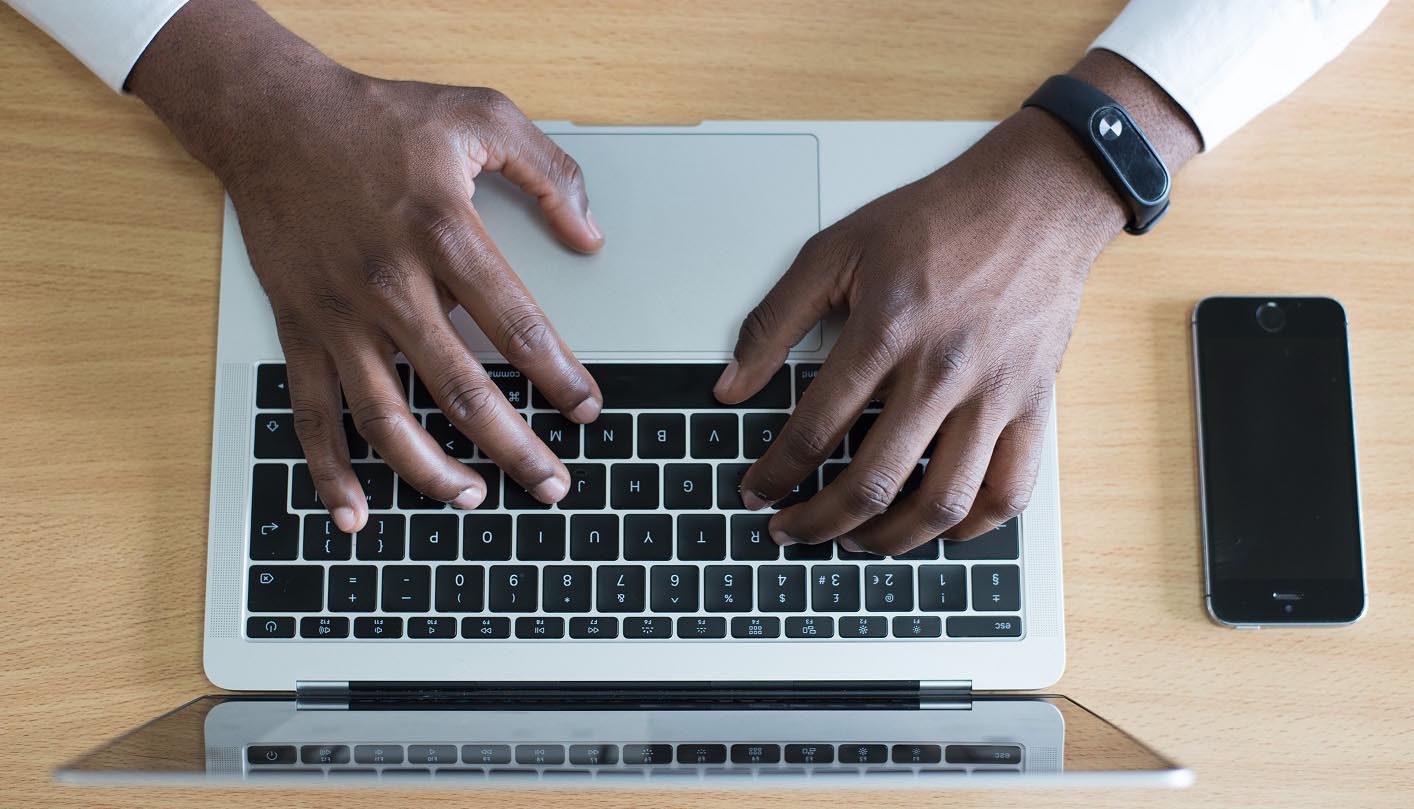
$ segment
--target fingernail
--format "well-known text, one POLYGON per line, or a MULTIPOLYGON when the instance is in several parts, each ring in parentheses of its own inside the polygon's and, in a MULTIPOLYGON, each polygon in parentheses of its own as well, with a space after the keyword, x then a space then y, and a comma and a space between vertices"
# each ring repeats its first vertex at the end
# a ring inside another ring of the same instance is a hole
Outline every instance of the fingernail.
POLYGON ((739 370, 739 363, 734 358, 728 364, 719 378, 713 389, 714 394, 720 398, 729 389, 739 370))
POLYGON ((787 533, 778 529, 772 528, 768 531, 773 541, 780 546, 787 546, 797 544, 798 540, 787 533))
POLYGON ((770 506, 771 502, 756 492, 748 490, 743 490, 741 495, 744 506, 749 510, 754 511, 770 506))
POLYGON ((485 488, 481 485, 473 485, 463 490, 457 497, 449 502, 453 507, 464 510, 471 510, 476 508, 484 501, 485 495, 485 488))
POLYGON ((602 405, 592 397, 583 401, 571 410, 569 414, 570 419, 578 423, 588 423, 593 421, 601 413, 602 405))
POLYGON ((837 540, 840 547, 847 551, 856 553, 863 552, 862 547, 854 540, 848 537, 844 537, 837 540))
POLYGON ((345 533, 353 533, 357 528, 357 514, 353 508, 346 506, 340 506, 333 509, 331 516, 339 530, 345 533))
POLYGON ((537 499, 545 503, 555 503, 564 497, 568 490, 568 483, 556 477, 550 477, 538 484, 531 490, 531 494, 537 499))
POLYGON ((586 210, 585 216, 586 222, 591 233, 594 238, 599 241, 603 241, 604 237, 591 211, 586 210))

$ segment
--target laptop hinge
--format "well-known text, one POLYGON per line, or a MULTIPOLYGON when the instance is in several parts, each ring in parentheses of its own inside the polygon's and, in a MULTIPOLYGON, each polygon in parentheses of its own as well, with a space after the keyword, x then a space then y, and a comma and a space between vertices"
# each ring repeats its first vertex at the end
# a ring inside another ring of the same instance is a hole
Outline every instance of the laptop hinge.
POLYGON ((351 693, 350 684, 346 681, 297 681, 295 692, 297 710, 346 710, 350 707, 351 693))
POLYGON ((927 710, 970 710, 972 706, 971 694, 972 688, 972 680, 924 680, 919 683, 919 708, 927 710))

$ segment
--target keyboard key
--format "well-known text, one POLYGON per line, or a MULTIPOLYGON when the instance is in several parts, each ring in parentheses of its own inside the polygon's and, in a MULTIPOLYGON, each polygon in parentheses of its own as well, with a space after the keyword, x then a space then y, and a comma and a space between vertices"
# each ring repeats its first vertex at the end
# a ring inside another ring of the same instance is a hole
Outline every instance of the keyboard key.
MULTIPOLYGON (((605 410, 623 409, 712 410, 728 407, 715 399, 711 390, 725 367, 725 363, 586 363, 585 367, 591 373, 603 394, 605 410)), ((782 367, 758 393, 746 402, 732 407, 766 409, 791 407, 791 388, 788 368, 782 367)), ((533 394, 539 408, 549 406, 541 394, 537 390, 533 394)))
POLYGON ((393 471, 383 463, 352 463, 353 470, 363 489, 368 508, 373 510, 393 508, 393 471))
POLYGON ((733 638, 744 639, 760 638, 764 639, 780 637, 780 619, 773 616, 758 616, 754 617, 738 616, 731 619, 731 632, 733 638))
POLYGON ((1021 619, 1017 616, 950 616, 947 620, 946 628, 948 637, 1021 637, 1021 619))
POLYGON ((574 617, 569 620, 569 637, 576 639, 610 639, 617 638, 619 634, 617 618, 611 617, 596 616, 592 617, 574 617))
POLYGON ((680 459, 686 455, 686 419, 682 414, 672 413, 650 414, 638 414, 637 444, 638 448, 638 457, 652 459, 680 459))
POLYGON ((622 760, 625 765, 646 765, 669 764, 673 762, 673 747, 668 744, 625 744, 622 749, 622 760))
POLYGON ((787 618, 785 626, 786 638, 833 638, 835 633, 833 618, 824 616, 798 616, 787 618))
POLYGON ((507 510, 549 510, 553 505, 542 502, 531 495, 529 491, 509 477, 505 477, 504 506, 507 510))
POLYGON ((463 517, 463 558, 469 560, 506 561, 511 558, 512 542, 512 519, 510 515, 500 514, 472 514, 463 517))
POLYGON ((409 558, 413 560, 448 561, 457 560, 460 548, 459 521, 456 515, 414 515, 410 521, 409 544, 409 558))
POLYGON ((424 494, 415 488, 404 479, 399 478, 397 482, 397 507, 402 510, 441 510, 446 508, 446 504, 424 494))
POLYGON ((500 390, 512 407, 518 409, 523 409, 527 407, 529 402, 529 386, 528 381, 521 372, 512 365, 502 363, 484 365, 484 369, 491 380, 500 390))
POLYGON ((971 577, 973 609, 977 611, 1017 611, 1020 607, 1019 565, 974 565, 971 569, 971 577))
POLYGON ((461 756, 463 763, 472 764, 507 764, 511 762, 512 753, 510 745, 498 744, 471 744, 461 746, 461 756))
POLYGON ((940 745, 934 744, 896 744, 892 746, 891 757, 893 763, 902 764, 936 764, 942 761, 942 749, 940 745))
POLYGON ((769 514, 733 514, 731 518, 731 555, 734 560, 743 561, 772 561, 779 558, 781 549, 770 537, 768 532, 769 514))
POLYGON ((810 743, 808 744, 786 744, 784 750, 784 760, 790 764, 829 764, 835 761, 835 747, 829 743, 810 743))
POLYGON ((1019 518, 1014 518, 972 540, 962 541, 942 541, 944 557, 950 560, 1014 560, 1019 558, 1019 518))
POLYGON ((541 617, 528 616, 515 619, 515 636, 520 639, 557 639, 564 637, 564 619, 557 617, 541 617))
POLYGON ((490 463, 467 464, 480 475, 486 486, 486 494, 481 504, 477 505, 477 510, 493 510, 500 506, 499 502, 502 474, 498 467, 490 463))
POLYGON ((323 601, 324 567, 316 565, 288 566, 270 566, 260 565, 250 567, 248 574, 248 610, 253 613, 314 612, 320 611, 323 601))
POLYGON ((613 561, 619 558, 618 516, 611 514, 575 514, 570 517, 570 558, 579 561, 613 561))
POLYGON ((818 471, 811 471, 807 476, 797 483, 788 494, 773 506, 777 509, 783 509, 793 505, 807 501, 819 491, 818 471))
POLYGON ((527 565, 497 565, 490 568, 489 573, 488 602, 490 611, 499 613, 512 612, 532 612, 536 609, 538 590, 538 567, 527 565))
POLYGON ((297 763, 296 748, 292 745, 252 745, 247 748, 246 755, 248 763, 254 765, 287 765, 297 763))
POLYGON ((696 612, 698 608, 698 600, 699 568, 695 566, 669 566, 652 566, 651 573, 651 610, 656 613, 683 612, 696 612))
POLYGON ((719 514, 703 514, 701 515, 678 515, 677 520, 677 547, 678 559, 686 561, 720 561, 726 558, 726 518, 719 514))
POLYGON ((424 565, 390 565, 382 567, 382 612, 426 612, 430 609, 431 567, 424 565))
POLYGON ((848 447, 851 458, 858 455, 868 431, 878 419, 878 413, 862 413, 848 432, 848 447))
POLYGON ((623 636, 628 639, 663 639, 672 637, 672 626, 671 619, 663 616, 653 617, 632 617, 623 619, 623 636))
MULTIPOLYGON (((310 474, 308 464, 300 462, 295 464, 291 469, 290 494, 291 505, 294 509, 305 510, 324 510, 323 506, 310 474)), ((281 506, 283 509, 283 497, 280 497, 281 506)))
POLYGON ((553 744, 520 744, 515 747, 515 760, 517 764, 536 765, 554 765, 563 764, 565 760, 565 749, 563 745, 553 744))
POLYGON ((615 510, 650 510, 659 508, 658 482, 659 468, 657 464, 615 464, 611 471, 610 499, 611 507, 615 510))
POLYGON ((847 468, 848 464, 839 462, 827 462, 821 466, 822 487, 827 486, 831 483, 847 468))
POLYGON ((372 612, 375 608, 378 569, 370 565, 334 565, 329 568, 329 587, 328 610, 332 612, 372 612))
POLYGON ((888 748, 882 744, 841 744, 838 751, 840 762, 846 764, 878 764, 888 762, 888 748))
POLYGON ((302 459, 304 455, 294 428, 293 413, 262 413, 255 416, 254 433, 254 456, 260 459, 302 459))
POLYGON ((750 465, 745 463, 732 463, 717 465, 717 507, 721 510, 745 510, 741 497, 740 488, 741 480, 750 465))
POLYGON ((888 633, 888 626, 887 619, 882 616, 852 616, 850 617, 840 617, 838 624, 839 637, 844 638, 875 638, 886 637, 888 633))
POLYGON ((794 381, 794 400, 798 405, 803 395, 805 390, 818 375, 821 365, 817 363, 800 363, 795 366, 794 381))
POLYGON ((714 744, 690 743, 692 744, 678 744, 677 749, 677 759, 680 764, 718 764, 725 763, 727 755, 726 745, 714 744))
POLYGON ((407 760, 409 764, 425 764, 432 765, 457 763, 457 747, 453 745, 439 744, 434 745, 426 744, 412 744, 407 747, 407 760))
POLYGON ((452 639, 457 637, 457 619, 447 616, 409 617, 407 624, 407 634, 409 638, 420 639, 452 639))
POLYGON ((586 565, 552 565, 544 567, 543 602, 542 609, 547 612, 565 613, 586 612, 590 611, 591 585, 591 568, 586 565))
POLYGON ((468 617, 462 619, 461 630, 461 638, 466 639, 502 639, 509 638, 511 626, 510 619, 502 617, 468 617))
POLYGON ((267 363, 259 365, 257 369, 256 396, 257 407, 261 409, 291 409, 286 369, 286 365, 282 364, 267 363))
POLYGON ((919 594, 919 609, 927 612, 961 611, 966 609, 967 590, 963 565, 923 565, 918 568, 919 594))
POLYGON ((307 515, 304 520, 303 543, 303 559, 310 561, 348 560, 352 552, 352 537, 338 529, 331 518, 325 515, 307 515))
POLYGON ((949 744, 946 748, 946 761, 950 764, 994 764, 1017 765, 1022 762, 1022 747, 1015 745, 949 744))
POLYGON ((811 568, 812 592, 812 610, 816 612, 857 612, 859 608, 859 568, 854 565, 816 565, 811 568))
POLYGON ((757 459, 762 457, 778 435, 788 417, 786 413, 748 413, 743 418, 743 441, 745 458, 757 459))
POLYGON ((935 616, 897 616, 892 619, 892 631, 895 638, 936 638, 941 636, 942 632, 941 618, 935 616))
POLYGON ((680 639, 717 639, 726 637, 726 619, 718 617, 685 617, 677 619, 677 634, 680 639))
POLYGON ((604 508, 606 500, 606 468, 604 464, 582 463, 571 463, 566 465, 570 475, 570 485, 567 494, 558 504, 560 510, 595 510, 604 508))
POLYGON ((619 749, 617 745, 611 744, 577 744, 569 746, 568 757, 570 764, 582 766, 614 765, 618 763, 619 755, 619 749))
POLYGON ((735 414, 700 413, 690 416, 690 439, 691 457, 698 459, 734 459, 740 456, 740 444, 738 418, 735 414))
POLYGON ((430 413, 426 415, 425 424, 426 430, 449 456, 463 461, 472 459, 476 451, 475 444, 466 436, 442 413, 430 413))
POLYGON ((256 464, 252 471, 252 493, 249 554, 252 560, 295 560, 299 552, 299 531, 298 518, 288 513, 286 506, 288 468, 282 464, 256 464))
POLYGON ((370 449, 368 442, 360 435, 351 414, 344 411, 343 416, 343 424, 346 443, 349 449, 350 460, 360 460, 368 457, 370 449))
POLYGON ((865 609, 870 612, 909 612, 913 610, 913 567, 905 565, 866 565, 864 575, 866 586, 865 609))
POLYGON ((664 507, 671 510, 684 510, 711 509, 713 504, 712 489, 713 468, 707 464, 691 464, 677 463, 664 465, 663 474, 664 507))
POLYGON ((517 559, 523 561, 559 561, 564 559, 566 554, 565 517, 559 514, 549 515, 522 515, 516 518, 516 540, 517 559))
POLYGON ((671 559, 673 551, 673 538, 672 517, 668 515, 639 515, 627 515, 624 519, 624 559, 632 561, 666 561, 671 559))
POLYGON ((586 457, 597 459, 627 459, 633 456, 633 434, 632 415, 623 413, 602 413, 594 422, 583 427, 586 457))
POLYGON ((558 413, 536 413, 531 418, 531 428, 545 445, 560 459, 571 459, 579 457, 581 436, 580 425, 567 419, 558 413))
POLYGON ((762 611, 777 612, 803 612, 806 608, 806 567, 799 565, 763 565, 757 569, 758 581, 759 607, 762 611))
POLYGON ((404 762, 404 750, 400 744, 370 744, 368 745, 355 745, 353 752, 355 762, 359 764, 400 764, 404 762))
POLYGON ((386 514, 370 513, 364 529, 356 533, 355 537, 358 559, 362 560, 401 561, 405 556, 405 516, 401 514, 386 514))
POLYGON ((395 639, 403 637, 403 619, 399 617, 366 616, 356 618, 354 622, 354 633, 356 638, 365 639, 395 639))
POLYGON ((346 638, 349 633, 349 621, 348 617, 332 616, 308 616, 301 619, 300 624, 300 637, 305 638, 315 639, 334 638, 346 638))
POLYGON ((934 539, 926 542, 904 553, 895 556, 892 558, 903 560, 935 560, 939 558, 940 546, 940 540, 934 539))
POLYGON ((645 568, 635 565, 627 566, 599 566, 596 571, 597 585, 597 600, 596 604, 598 612, 615 613, 643 612, 645 603, 645 568))
POLYGON ((484 599, 484 568, 479 565, 441 565, 436 568, 436 586, 435 599, 436 611, 444 613, 471 612, 482 611, 484 599))
POLYGON ((832 560, 835 546, 834 542, 827 541, 813 544, 799 543, 786 546, 782 548, 785 559, 794 561, 799 560, 825 561, 832 560))
POLYGON ((704 568, 704 609, 709 612, 749 612, 752 608, 753 572, 751 566, 741 565, 715 565, 704 568))
POLYGON ((295 621, 293 617, 285 616, 251 616, 247 618, 246 633, 248 638, 259 639, 293 638, 295 634, 295 621))

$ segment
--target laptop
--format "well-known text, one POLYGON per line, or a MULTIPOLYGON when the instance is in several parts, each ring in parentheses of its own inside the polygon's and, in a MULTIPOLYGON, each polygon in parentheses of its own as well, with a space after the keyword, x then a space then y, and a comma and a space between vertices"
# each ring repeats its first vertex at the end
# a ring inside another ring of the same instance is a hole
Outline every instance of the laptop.
MULTIPOLYGON (((764 391, 740 406, 721 406, 710 395, 744 315, 778 278, 807 237, 868 201, 953 159, 991 126, 964 122, 712 122, 690 127, 594 127, 551 121, 540 126, 582 165, 607 246, 593 257, 573 254, 552 239, 533 202, 496 177, 478 179, 476 203, 490 234, 604 392, 604 414, 584 427, 564 421, 459 309, 452 319, 502 391, 571 470, 571 495, 553 508, 535 502, 443 418, 412 368, 398 366, 412 409, 449 454, 477 467, 489 484, 482 507, 460 513, 409 488, 349 429, 354 466, 369 501, 369 525, 352 537, 338 531, 318 504, 294 431, 280 347, 268 303, 252 271, 230 202, 225 209, 211 484, 204 664, 210 682, 229 691, 267 693, 202 698, 60 770, 62 777, 86 782, 117 778, 429 782, 693 782, 708 779, 810 783, 816 777, 977 786, 968 775, 1005 774, 996 783, 1187 783, 1189 774, 1064 698, 978 694, 1046 688, 1065 667, 1055 417, 1027 512, 970 542, 932 541, 897 558, 850 552, 831 543, 778 548, 765 530, 770 514, 745 511, 737 486, 742 473, 768 446, 832 346, 841 323, 828 318, 807 335, 764 391)), ((805 500, 843 469, 874 418, 867 410, 834 455, 784 502, 805 500)))

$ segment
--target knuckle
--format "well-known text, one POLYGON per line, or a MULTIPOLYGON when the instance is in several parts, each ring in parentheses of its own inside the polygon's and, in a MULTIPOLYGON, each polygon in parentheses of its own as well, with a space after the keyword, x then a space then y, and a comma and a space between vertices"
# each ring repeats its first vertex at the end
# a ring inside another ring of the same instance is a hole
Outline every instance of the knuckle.
POLYGON ((388 402, 376 401, 358 404, 351 413, 358 433, 375 446, 385 446, 402 438, 409 427, 408 416, 403 408, 388 402))
POLYGON ((456 375, 444 382, 439 391, 445 414, 452 422, 473 431, 480 431, 496 418, 497 411, 497 399, 500 394, 494 391, 484 380, 474 379, 467 375, 456 375))
POLYGON ((502 118, 509 113, 519 111, 507 95, 496 89, 487 87, 476 87, 466 90, 466 101, 470 106, 489 118, 496 119, 502 118))
POLYGON ((378 256, 367 256, 363 260, 360 270, 360 278, 363 291, 370 296, 378 306, 399 312, 407 303, 407 276, 394 262, 378 256))
POLYGON ((830 429, 820 422, 819 417, 805 411, 797 411, 790 419, 778 442, 780 450, 786 463, 794 467, 813 469, 821 463, 834 448, 837 443, 833 438, 830 429))
POLYGON ((739 330, 739 342, 755 345, 767 342, 780 321, 778 309, 776 303, 768 296, 760 301, 747 315, 744 319, 739 330))
POLYGON ((469 253, 474 252, 476 245, 463 219, 457 215, 435 208, 429 208, 414 215, 412 225, 415 233, 439 261, 454 265, 469 253))
POLYGON ((856 516, 874 516, 882 513, 890 507, 897 495, 899 487, 895 477, 882 470, 870 469, 859 473, 847 486, 845 500, 846 508, 856 516))
POLYGON ((585 185, 583 171, 578 162, 564 150, 556 148, 551 158, 548 174, 552 181, 559 186, 567 190, 572 196, 577 197, 583 194, 585 185))
POLYGON ((962 521, 967 516, 972 498, 966 492, 947 492, 942 496, 925 498, 922 504, 922 522, 929 531, 935 534, 945 531, 962 521))
POLYGON ((1029 483, 1010 483, 997 489, 989 498, 992 505, 989 513, 993 514, 998 522, 1020 515, 1028 507, 1033 489, 1029 483))
POLYGON ((517 365, 537 359, 556 348, 556 338, 548 320, 538 306, 528 303, 508 307, 499 316, 498 329, 501 345, 511 363, 517 365))
POLYGON ((307 453, 328 448, 333 436, 328 415, 321 409, 303 401, 292 402, 294 410, 293 423, 296 433, 307 453))

